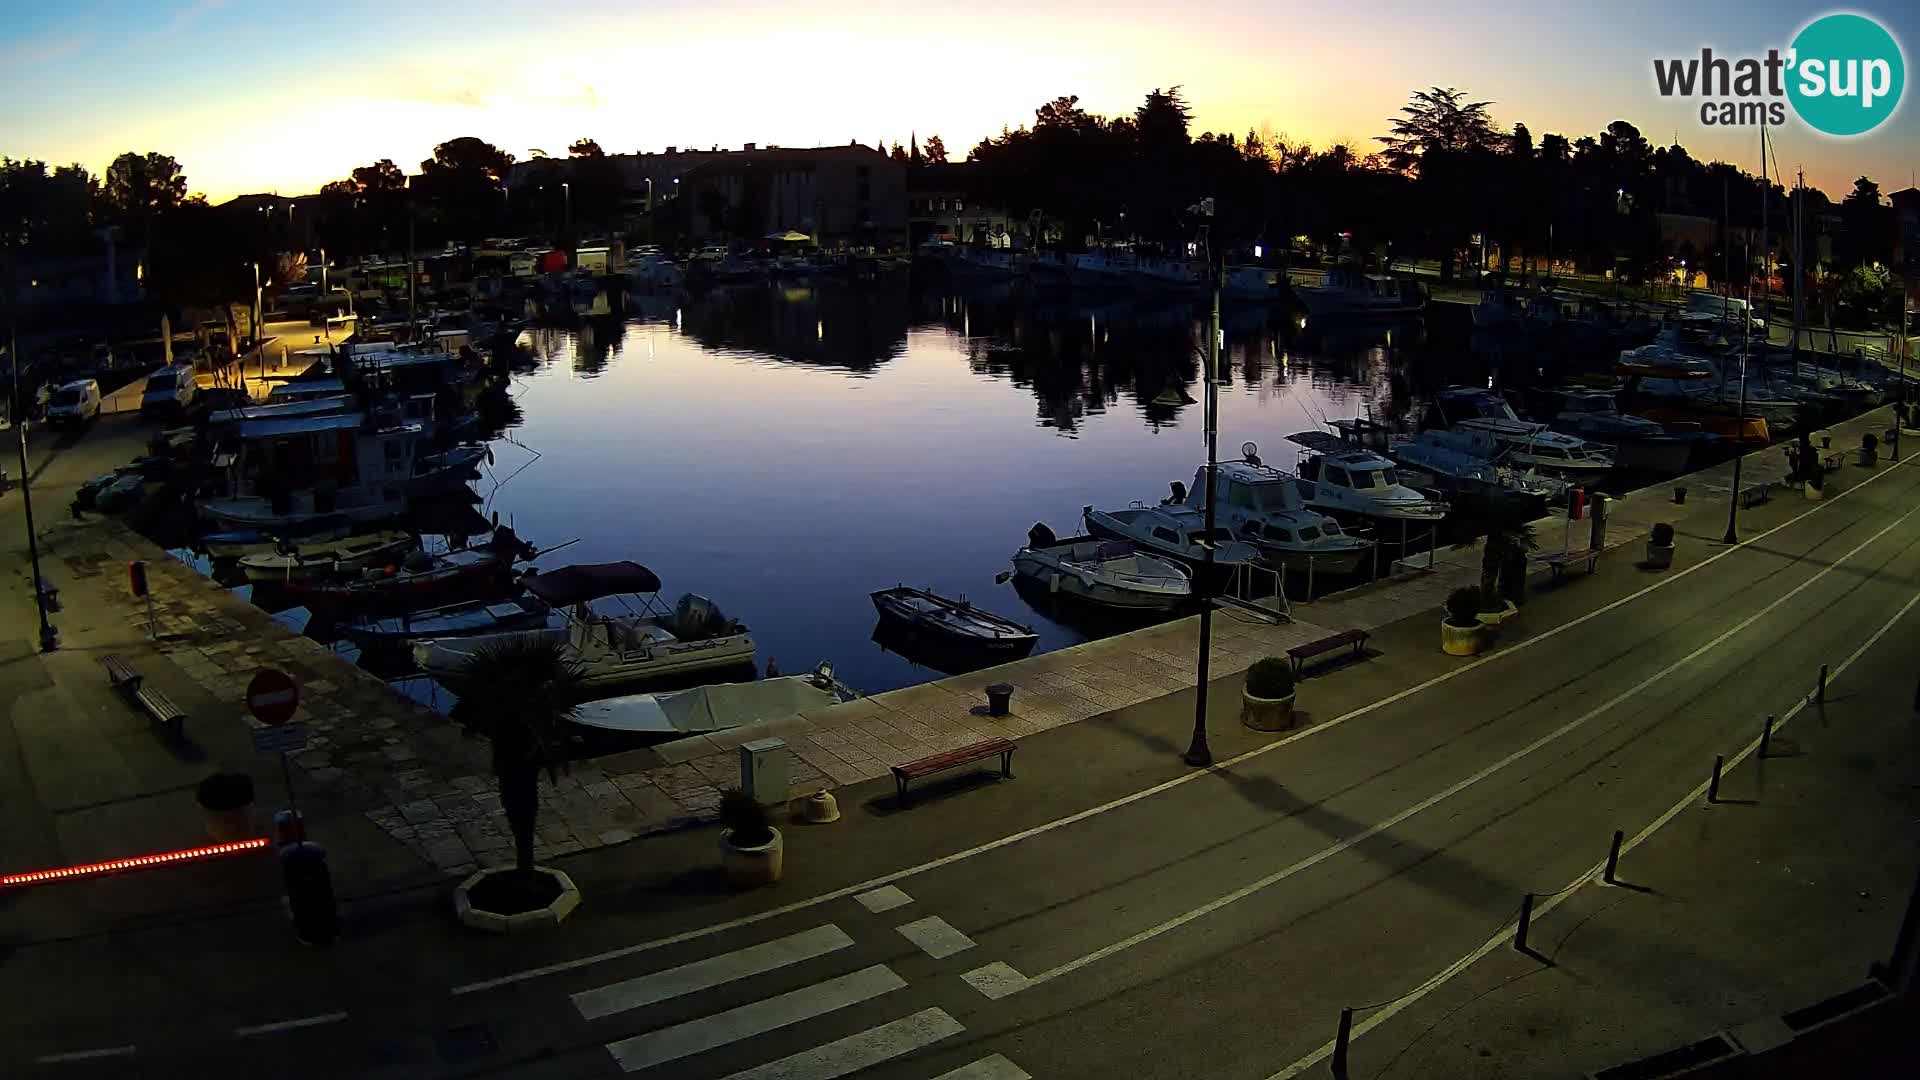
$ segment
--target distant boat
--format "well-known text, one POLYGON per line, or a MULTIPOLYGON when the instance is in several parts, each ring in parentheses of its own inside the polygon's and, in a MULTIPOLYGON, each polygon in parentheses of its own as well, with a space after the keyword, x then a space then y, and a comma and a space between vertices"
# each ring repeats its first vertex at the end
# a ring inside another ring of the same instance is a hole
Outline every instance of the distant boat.
POLYGON ((607 731, 630 734, 681 737, 736 728, 752 722, 830 706, 851 700, 858 695, 833 679, 831 665, 822 662, 812 674, 776 677, 757 681, 713 684, 680 691, 628 695, 580 704, 571 719, 575 724, 607 731))
POLYGON ((1416 283, 1381 274, 1366 275, 1352 269, 1344 268, 1327 272, 1317 283, 1294 282, 1291 286, 1293 294, 1307 310, 1310 316, 1360 318, 1394 317, 1417 313, 1424 309, 1425 299, 1416 283))
POLYGON ((323 517, 315 520, 302 530, 284 532, 280 536, 258 529, 244 529, 224 530, 205 533, 200 537, 201 546, 212 559, 235 559, 254 554, 270 554, 278 552, 284 541, 298 541, 301 547, 308 543, 317 544, 340 539, 350 534, 352 525, 342 517, 323 517))
POLYGON ((1006 660, 1017 659, 1031 652, 1039 638, 1033 628, 977 608, 963 598, 956 600, 926 590, 903 586, 872 592, 871 599, 882 618, 910 631, 926 645, 944 647, 977 655, 983 654, 1006 660))
POLYGON ((1110 608, 1144 611, 1167 611, 1186 601, 1192 594, 1191 577, 1181 565, 1166 559, 1139 553, 1131 543, 1100 540, 1087 536, 1058 540, 1044 524, 1038 524, 1029 532, 1029 543, 1013 556, 1014 573, 1037 583, 1052 594, 1062 595, 1110 608))
POLYGON ((1606 450, 1563 432, 1551 430, 1544 424, 1521 420, 1503 396, 1491 390, 1469 387, 1454 387, 1438 391, 1433 397, 1434 426, 1467 436, 1479 456, 1488 460, 1501 460, 1515 466, 1540 469, 1583 479, 1600 476, 1614 468, 1613 458, 1606 450))

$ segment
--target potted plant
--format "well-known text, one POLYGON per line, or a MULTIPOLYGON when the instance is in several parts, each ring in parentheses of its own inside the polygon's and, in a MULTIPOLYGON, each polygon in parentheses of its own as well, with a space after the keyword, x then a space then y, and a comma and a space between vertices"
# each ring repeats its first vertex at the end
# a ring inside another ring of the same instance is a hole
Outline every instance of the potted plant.
MULTIPOLYGON (((1512 504, 1480 504, 1461 507, 1456 513, 1456 520, 1468 539, 1455 545, 1456 549, 1472 548, 1477 542, 1482 544, 1481 573, 1478 591, 1481 607, 1476 614, 1476 621, 1494 627, 1517 613, 1518 608, 1511 598, 1501 597, 1500 586, 1502 565, 1516 558, 1523 560, 1527 553, 1536 549, 1537 541, 1530 521, 1524 513, 1512 504)), ((1524 588, 1524 574, 1515 580, 1524 588)))
POLYGON ((1255 730, 1270 731, 1285 730, 1293 725, 1293 707, 1296 693, 1295 676, 1290 662, 1286 658, 1269 656, 1258 661, 1247 671, 1243 688, 1243 709, 1241 718, 1243 725, 1255 730))
POLYGON ((720 816, 723 826, 720 843, 723 871, 730 882, 741 887, 756 887, 779 881, 783 868, 783 841, 779 830, 770 824, 765 809, 742 790, 734 787, 723 794, 720 807, 720 816))
POLYGON ((459 718, 491 741, 492 763, 508 828, 515 844, 512 867, 482 869, 465 880, 455 891, 455 910, 461 922, 473 928, 499 932, 515 932, 558 924, 578 905, 581 894, 564 872, 535 864, 534 841, 539 805, 538 779, 542 770, 556 783, 565 724, 573 716, 584 693, 580 673, 560 642, 550 638, 512 639, 478 649, 467 665, 459 718))
POLYGON ((1674 530, 1671 524, 1662 522, 1653 525, 1646 547, 1646 565, 1648 569, 1663 570, 1671 566, 1675 546, 1674 541, 1674 530))
POLYGON ((251 809, 255 796, 254 784, 250 776, 242 773, 213 773, 198 784, 197 800, 203 811, 208 833, 212 840, 223 843, 250 839, 257 834, 253 826, 251 809))
POLYGON ((1870 467, 1874 465, 1877 457, 1878 438, 1872 433, 1868 432, 1862 435, 1859 451, 1859 465, 1863 467, 1870 467))
POLYGON ((1445 604, 1446 614, 1441 624, 1441 643, 1445 653, 1456 656, 1470 656, 1482 651, 1488 629, 1479 619, 1483 604, 1481 590, 1474 586, 1465 586, 1450 593, 1445 604))
POLYGON ((1816 464, 1812 469, 1806 471, 1803 482, 1803 489, 1805 497, 1808 501, 1821 501, 1824 497, 1824 470, 1816 464))

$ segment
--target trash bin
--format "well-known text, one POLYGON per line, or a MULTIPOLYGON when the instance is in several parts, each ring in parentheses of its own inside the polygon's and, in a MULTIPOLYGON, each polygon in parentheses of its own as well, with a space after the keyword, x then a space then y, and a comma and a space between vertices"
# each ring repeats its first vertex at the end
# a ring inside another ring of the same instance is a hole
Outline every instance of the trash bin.
POLYGON ((272 832, 275 848, 299 843, 305 840, 303 816, 296 811, 289 809, 276 812, 272 820, 272 832))
POLYGON ((1677 505, 1682 505, 1686 502, 1687 488, 1683 486, 1676 486, 1673 490, 1673 502, 1677 505))
POLYGON ((1011 695, 1014 690, 1013 684, 1003 683, 990 684, 987 688, 989 716, 1006 716, 1009 709, 1011 695))
POLYGON ((337 934, 337 910, 324 848, 314 842, 301 842, 281 848, 280 855, 286 898, 297 938, 303 943, 314 946, 328 946, 337 934))

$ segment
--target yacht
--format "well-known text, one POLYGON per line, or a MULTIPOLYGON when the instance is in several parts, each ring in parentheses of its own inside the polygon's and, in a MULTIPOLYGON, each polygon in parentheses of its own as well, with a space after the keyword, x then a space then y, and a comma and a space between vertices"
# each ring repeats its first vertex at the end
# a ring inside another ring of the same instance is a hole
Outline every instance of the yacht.
POLYGON ((1520 420, 1503 396, 1490 390, 1457 387, 1438 392, 1434 397, 1430 427, 1440 427, 1469 436, 1473 444, 1469 447, 1488 460, 1502 460, 1517 467, 1545 470, 1576 477, 1596 477, 1615 467, 1611 454, 1576 437, 1550 429, 1544 424, 1520 420))
POLYGON ((1305 504, 1331 513, 1373 521, 1400 522, 1438 522, 1446 516, 1451 507, 1437 496, 1402 484, 1392 460, 1323 431, 1306 431, 1289 436, 1289 441, 1304 448, 1297 467, 1298 485, 1305 504))
POLYGON ((1326 272, 1317 283, 1292 283, 1292 291, 1311 316, 1364 318, 1401 316, 1419 313, 1424 306, 1425 300, 1417 283, 1403 280, 1384 274, 1363 274, 1354 269, 1343 268, 1326 272))
MULTIPOLYGON (((1254 546, 1269 564, 1295 570, 1342 574, 1354 572, 1374 547, 1371 541, 1345 534, 1336 520, 1307 509, 1292 475, 1260 463, 1253 443, 1244 444, 1245 460, 1218 463, 1215 467, 1214 510, 1217 524, 1239 539, 1254 546)), ((1197 468, 1191 488, 1175 482, 1168 502, 1204 515, 1206 466, 1197 468)))

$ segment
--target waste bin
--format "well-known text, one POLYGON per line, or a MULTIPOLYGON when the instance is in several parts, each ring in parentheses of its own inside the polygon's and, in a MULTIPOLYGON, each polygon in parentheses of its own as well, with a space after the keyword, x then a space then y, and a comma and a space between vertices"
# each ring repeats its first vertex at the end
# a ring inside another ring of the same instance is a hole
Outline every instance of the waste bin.
POLYGON ((287 903, 297 938, 303 943, 315 946, 329 945, 337 934, 337 910, 324 848, 314 842, 301 842, 280 848, 280 858, 287 903))

